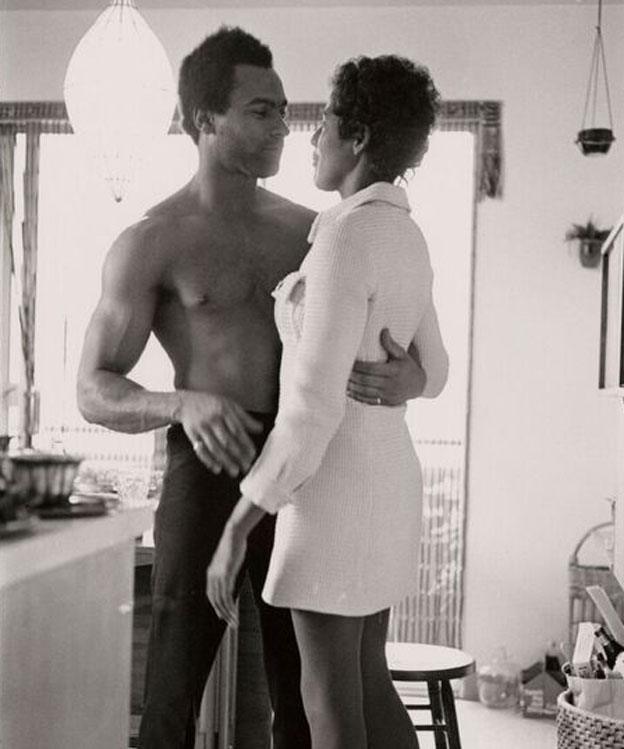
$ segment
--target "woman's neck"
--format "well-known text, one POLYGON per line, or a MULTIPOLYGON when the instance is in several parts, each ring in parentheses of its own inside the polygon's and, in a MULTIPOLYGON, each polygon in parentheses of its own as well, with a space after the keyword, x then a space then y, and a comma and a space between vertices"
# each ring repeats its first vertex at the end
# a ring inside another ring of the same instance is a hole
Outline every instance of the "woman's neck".
POLYGON ((369 172, 366 176, 362 175, 360 178, 354 179, 350 179, 351 175, 347 177, 339 189, 339 192, 343 200, 377 182, 381 181, 377 176, 372 174, 369 172))
POLYGON ((378 175, 371 167, 370 163, 366 154, 362 154, 356 165, 344 178, 338 190, 343 200, 375 183, 381 181, 378 175))

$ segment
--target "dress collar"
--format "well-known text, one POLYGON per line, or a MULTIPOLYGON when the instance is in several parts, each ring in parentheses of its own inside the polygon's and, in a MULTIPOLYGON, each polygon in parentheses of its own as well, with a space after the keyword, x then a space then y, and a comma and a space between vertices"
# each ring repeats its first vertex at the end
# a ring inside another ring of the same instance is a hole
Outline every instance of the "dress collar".
POLYGON ((360 205, 372 202, 385 202, 410 212, 410 207, 405 190, 401 187, 387 182, 376 182, 357 192, 328 209, 318 214, 313 223, 309 232, 308 241, 312 244, 322 224, 335 222, 340 216, 348 213, 360 205))

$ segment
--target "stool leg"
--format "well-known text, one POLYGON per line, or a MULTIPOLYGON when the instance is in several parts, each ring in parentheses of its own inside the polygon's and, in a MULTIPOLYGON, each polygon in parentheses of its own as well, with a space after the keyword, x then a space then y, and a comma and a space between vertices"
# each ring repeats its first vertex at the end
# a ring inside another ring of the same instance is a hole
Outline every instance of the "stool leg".
POLYGON ((447 679, 441 682, 441 690, 442 702, 444 710, 444 717, 447 728, 447 732, 450 749, 461 749, 461 745, 455 707, 454 696, 450 682, 447 679))
POLYGON ((434 726, 435 725, 440 727, 434 731, 435 745, 436 749, 447 749, 446 732, 446 728, 444 725, 444 716, 441 698, 440 683, 436 680, 427 681, 427 683, 432 717, 434 726))

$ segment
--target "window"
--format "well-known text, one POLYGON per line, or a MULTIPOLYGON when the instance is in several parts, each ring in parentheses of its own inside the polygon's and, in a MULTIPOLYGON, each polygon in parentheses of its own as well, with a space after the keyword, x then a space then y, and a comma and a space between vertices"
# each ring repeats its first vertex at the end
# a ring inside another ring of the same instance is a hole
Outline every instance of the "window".
MULTIPOLYGON (((83 158, 70 130, 62 103, 0 103, 0 164, 3 189, 0 193, 0 246, 7 257, 6 232, 12 226, 18 265, 23 204, 24 132, 40 138, 38 229, 39 240, 35 379, 42 396, 40 445, 44 447, 60 439, 66 449, 102 459, 150 458, 153 448, 153 435, 123 435, 84 423, 75 405, 75 379, 84 331, 99 294, 101 263, 109 245, 123 228, 140 218, 144 210, 189 180, 196 166, 196 149, 188 137, 169 136, 151 161, 157 168, 144 171, 134 190, 121 204, 114 204, 103 184, 83 158), (15 217, 12 222, 6 181, 11 172, 12 136, 17 133, 14 177, 15 217)), ((420 591, 393 610, 391 638, 461 645, 461 614, 467 424, 470 365, 473 224, 477 200, 502 195, 501 106, 499 102, 463 102, 443 101, 440 124, 425 160, 407 186, 413 213, 428 241, 435 274, 434 292, 442 328, 452 359, 451 377, 444 395, 433 403, 420 400, 408 406, 408 423, 424 468, 425 498, 420 591)), ((319 211, 336 201, 336 196, 315 190, 312 179, 310 136, 321 116, 323 104, 294 104, 289 107, 292 126, 286 144, 279 175, 266 182, 268 187, 319 211)), ((158 344, 151 339, 146 352, 130 376, 150 388, 171 389, 172 370, 158 344)), ((18 382, 20 369, 19 330, 15 313, 12 318, 10 381, 18 382)), ((7 346, 0 348, 0 384, 6 383, 7 346)), ((7 310, 6 262, 2 268, 3 310, 7 310)), ((18 288, 12 288, 14 311, 18 288)), ((171 130, 179 132, 178 116, 171 130)))
MULTIPOLYGON (((74 135, 42 134, 40 145, 38 220, 37 305, 35 348, 35 384, 41 395, 40 430, 35 442, 36 446, 47 448, 60 441, 65 449, 104 459, 148 459, 153 448, 153 434, 124 435, 86 424, 77 410, 75 391, 77 371, 84 333, 100 293, 101 268, 106 252, 122 230, 140 219, 144 211, 190 179, 195 169, 196 149, 188 137, 168 136, 151 161, 158 166, 143 173, 121 204, 113 201, 104 182, 91 166, 74 135)), ((148 388, 168 390, 173 388, 173 371, 158 342, 152 335, 145 353, 130 375, 148 388)), ((23 211, 20 184, 24 166, 25 135, 17 135, 15 183, 16 205, 15 234, 20 228, 23 211)), ((12 382, 19 382, 21 363, 18 317, 13 314, 10 377, 12 382)), ((17 408, 11 408, 9 429, 15 433, 18 417, 17 408)), ((14 248, 22 245, 15 235, 14 248)), ((19 289, 13 288, 15 298, 19 289)))

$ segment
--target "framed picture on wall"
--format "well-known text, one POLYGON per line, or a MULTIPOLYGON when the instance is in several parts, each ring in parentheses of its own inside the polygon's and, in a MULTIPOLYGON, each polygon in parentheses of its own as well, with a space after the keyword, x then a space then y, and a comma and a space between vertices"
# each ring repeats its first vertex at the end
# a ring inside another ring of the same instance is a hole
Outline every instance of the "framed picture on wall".
POLYGON ((599 389, 603 394, 624 397, 624 215, 618 222, 603 244, 601 262, 601 311, 600 334, 599 380, 599 389))

